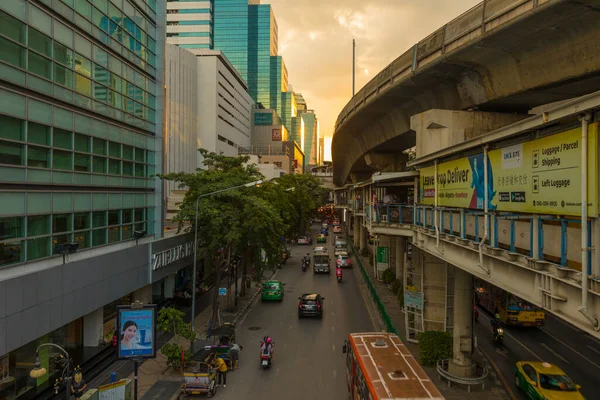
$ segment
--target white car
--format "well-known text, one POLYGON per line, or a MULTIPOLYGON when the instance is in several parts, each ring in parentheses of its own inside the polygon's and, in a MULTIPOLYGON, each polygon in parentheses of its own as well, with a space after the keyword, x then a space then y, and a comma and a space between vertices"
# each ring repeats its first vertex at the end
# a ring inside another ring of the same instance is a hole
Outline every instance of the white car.
POLYGON ((315 247, 313 251, 316 252, 327 252, 326 248, 321 246, 317 246, 319 247, 315 247))
POLYGON ((343 268, 344 267, 351 267, 351 260, 347 253, 345 252, 338 255, 337 254, 336 261, 336 265, 338 265, 343 268))
POLYGON ((304 236, 298 238, 297 243, 299 245, 308 245, 312 243, 312 242, 311 238, 304 236))

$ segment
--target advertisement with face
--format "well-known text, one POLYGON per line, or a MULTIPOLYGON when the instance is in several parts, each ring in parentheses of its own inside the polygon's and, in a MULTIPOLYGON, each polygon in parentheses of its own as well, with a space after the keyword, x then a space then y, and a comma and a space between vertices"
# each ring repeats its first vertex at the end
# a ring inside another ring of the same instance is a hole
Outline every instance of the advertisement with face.
POLYGON ((155 358, 155 337, 156 315, 156 305, 148 305, 141 308, 133 308, 129 306, 122 306, 118 308, 118 321, 119 333, 117 350, 119 359, 140 358, 155 358))

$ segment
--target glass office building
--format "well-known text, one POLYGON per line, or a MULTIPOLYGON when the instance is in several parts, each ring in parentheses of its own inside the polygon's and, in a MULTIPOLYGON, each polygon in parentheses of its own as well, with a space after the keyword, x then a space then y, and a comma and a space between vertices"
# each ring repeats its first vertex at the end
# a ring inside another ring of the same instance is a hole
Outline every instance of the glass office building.
MULTIPOLYGON (((10 387, 25 400, 45 381, 33 381, 20 369, 34 361, 36 344, 49 341, 69 346, 76 353, 84 341, 83 315, 106 304, 97 301, 108 289, 92 293, 81 286, 81 295, 99 295, 91 300, 61 300, 62 290, 72 289, 73 281, 52 285, 34 274, 43 270, 55 277, 73 268, 77 259, 90 266, 102 255, 135 247, 134 231, 149 237, 162 237, 162 184, 154 175, 162 172, 162 108, 163 94, 164 0, 1 0, 0 5, 0 203, 0 268, 7 272, 0 280, 0 297, 9 295, 10 279, 23 279, 23 297, 0 309, 0 363, 6 362, 14 379, 10 387), (50 301, 37 310, 45 286, 62 305, 61 313, 50 316, 50 301), (64 267, 60 244, 77 248, 77 254, 68 256, 64 267), (37 311, 51 321, 40 321, 37 311), (72 305, 77 311, 64 311, 72 305), (34 329, 24 330, 32 322, 34 329)), ((100 281, 130 261, 125 258, 110 265, 98 266, 96 273, 81 278, 100 281)), ((12 399, 13 394, 0 392, 0 398, 12 399)))

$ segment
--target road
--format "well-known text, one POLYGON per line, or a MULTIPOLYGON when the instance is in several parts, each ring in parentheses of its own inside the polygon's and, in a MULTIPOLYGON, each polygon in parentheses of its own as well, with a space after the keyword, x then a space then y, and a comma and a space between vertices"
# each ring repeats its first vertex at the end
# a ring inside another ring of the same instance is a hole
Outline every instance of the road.
POLYGON ((598 378, 600 374, 600 342, 589 335, 547 313, 545 326, 541 328, 506 328, 504 344, 499 348, 492 343, 491 337, 490 316, 484 312, 480 312, 480 319, 475 325, 475 333, 480 348, 490 356, 501 372, 505 383, 518 399, 526 399, 523 393, 517 390, 514 381, 514 370, 515 362, 524 360, 535 361, 546 361, 558 366, 566 372, 574 382, 582 386, 581 392, 588 399, 599 398, 600 382, 598 378))
MULTIPOLYGON (((314 275, 310 269, 305 272, 301 271, 301 257, 316 246, 316 225, 312 230, 314 243, 310 246, 292 246, 292 256, 283 269, 279 270, 274 279, 282 281, 285 285, 285 299, 281 302, 265 303, 258 301, 238 324, 236 333, 238 343, 244 347, 240 355, 240 368, 228 374, 227 388, 219 387, 215 399, 251 399, 256 398, 296 400, 313 398, 318 399, 340 399, 348 396, 345 380, 345 359, 341 349, 348 334, 352 332, 374 331, 373 324, 365 305, 365 301, 358 285, 357 277, 352 269, 344 269, 343 282, 338 284, 334 267, 330 275, 314 275), (298 296, 309 292, 316 292, 325 297, 323 318, 297 318, 298 296), (271 336, 276 344, 272 367, 268 370, 263 370, 260 365, 259 354, 259 343, 265 335, 271 336)), ((334 266, 333 245, 327 243, 332 259, 332 267, 334 266)))

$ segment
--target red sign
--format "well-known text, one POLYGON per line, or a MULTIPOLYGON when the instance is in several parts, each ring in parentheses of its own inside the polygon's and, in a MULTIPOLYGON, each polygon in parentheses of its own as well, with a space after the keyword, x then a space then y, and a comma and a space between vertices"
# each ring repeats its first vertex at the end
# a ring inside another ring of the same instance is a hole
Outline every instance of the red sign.
POLYGON ((272 141, 282 141, 282 129, 272 129, 272 141))
POLYGON ((293 161, 294 165, 294 168, 297 169, 298 167, 298 160, 294 159, 293 161))

